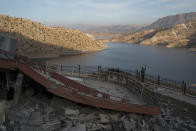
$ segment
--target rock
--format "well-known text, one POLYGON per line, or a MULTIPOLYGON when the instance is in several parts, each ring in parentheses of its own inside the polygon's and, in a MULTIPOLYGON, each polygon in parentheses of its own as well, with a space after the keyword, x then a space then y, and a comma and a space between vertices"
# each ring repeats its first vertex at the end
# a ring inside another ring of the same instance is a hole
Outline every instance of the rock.
POLYGON ((103 128, 99 125, 101 124, 92 123, 90 130, 94 131, 101 130, 103 128))
POLYGON ((122 121, 126 119, 126 116, 124 114, 121 118, 122 121))
POLYGON ((83 122, 86 121, 94 120, 97 119, 97 116, 93 113, 89 114, 80 114, 78 119, 83 122))
POLYGON ((110 115, 110 119, 113 121, 119 121, 119 114, 112 114, 114 115, 110 115))
POLYGON ((52 99, 50 104, 53 108, 58 109, 64 109, 62 108, 66 107, 67 103, 66 100, 61 98, 57 97, 54 96, 52 99))
POLYGON ((187 108, 183 108, 183 109, 184 112, 188 112, 188 109, 187 108))
POLYGON ((182 118, 178 117, 176 117, 176 121, 180 124, 183 124, 184 122, 184 120, 182 118))
POLYGON ((139 119, 140 119, 140 115, 132 113, 129 113, 128 117, 134 119, 134 120, 139 119))
POLYGON ((101 114, 99 114, 99 118, 101 122, 102 123, 106 123, 110 122, 110 118, 109 115, 101 114))
POLYGON ((22 92, 22 88, 23 74, 22 73, 18 73, 17 75, 16 82, 14 85, 14 91, 15 89, 14 96, 14 103, 17 104, 19 102, 21 93, 22 92))
POLYGON ((142 120, 142 130, 149 130, 149 126, 148 125, 145 121, 146 120, 142 120))
POLYGON ((120 122, 111 122, 112 131, 125 131, 125 129, 122 121, 118 121, 120 122))
POLYGON ((153 128, 154 126, 153 130, 156 131, 162 131, 159 125, 155 124, 154 124, 153 128))
POLYGON ((69 115, 78 116, 80 112, 78 109, 74 109, 66 108, 65 111, 65 115, 69 115))
POLYGON ((29 88, 29 89, 25 91, 25 96, 32 96, 34 94, 34 90, 31 88, 29 88))
MULTIPOLYGON (((86 131, 86 125, 85 124, 77 123, 75 126, 70 128, 69 131, 86 131)), ((62 130, 65 131, 66 131, 66 130, 62 130)), ((67 130, 67 131, 68 131, 69 130, 67 130)))
POLYGON ((42 127, 42 129, 46 130, 50 129, 50 130, 54 129, 52 130, 57 129, 59 129, 61 126, 61 121, 57 120, 52 121, 44 123, 41 127, 42 127))
POLYGON ((45 108, 45 112, 48 114, 49 114, 54 111, 54 108, 50 106, 48 106, 45 108))
POLYGON ((0 103, 0 126, 4 121, 5 123, 5 115, 6 101, 5 100, 1 100, 0 103))
POLYGON ((105 125, 101 124, 99 125, 102 129, 103 127, 105 131, 107 129, 108 130, 112 129, 111 125, 105 125))
POLYGON ((1 126, 0 124, 0 131, 7 131, 7 130, 6 126, 1 126))
POLYGON ((126 119, 124 121, 123 119, 123 124, 126 130, 129 131, 132 129, 132 131, 135 127, 135 122, 132 118, 131 120, 132 121, 130 121, 126 119))
POLYGON ((29 124, 37 125, 41 125, 42 124, 42 120, 43 120, 41 112, 37 111, 34 112, 33 111, 29 120, 29 124))
POLYGON ((35 126, 22 125, 19 130, 22 131, 45 131, 39 127, 35 126))

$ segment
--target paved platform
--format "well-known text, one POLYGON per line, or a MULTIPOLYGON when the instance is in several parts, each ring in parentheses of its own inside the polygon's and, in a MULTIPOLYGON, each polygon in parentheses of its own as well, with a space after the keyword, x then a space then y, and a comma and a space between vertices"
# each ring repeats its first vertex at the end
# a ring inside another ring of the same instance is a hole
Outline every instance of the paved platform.
POLYGON ((126 88, 120 85, 109 82, 94 80, 88 79, 84 79, 76 77, 68 77, 68 78, 78 82, 91 88, 98 90, 98 91, 106 93, 110 95, 110 96, 114 96, 113 99, 115 100, 119 99, 115 97, 119 97, 127 99, 131 102, 130 103, 141 105, 146 105, 146 104, 143 99, 139 96, 134 94, 131 92, 126 88))
POLYGON ((171 97, 177 100, 183 101, 185 102, 196 106, 196 95, 195 97, 184 94, 181 92, 169 89, 170 88, 164 88, 166 87, 162 86, 152 83, 145 83, 145 85, 149 87, 155 91, 156 92, 164 95, 167 96, 171 97))
MULTIPOLYGON (((103 92, 107 93, 113 96, 123 97, 129 100, 130 100, 131 103, 140 105, 144 105, 146 104, 142 99, 142 98, 134 94, 124 87, 113 83, 101 81, 96 80, 84 79, 76 77, 68 77, 68 78, 81 83, 89 87, 100 91, 103 92)), ((171 97, 177 100, 183 101, 185 102, 196 106, 196 97, 189 96, 180 92, 173 90, 170 89, 163 86, 152 83, 144 83, 145 85, 146 86, 150 88, 155 92, 159 93, 163 95, 171 97)))

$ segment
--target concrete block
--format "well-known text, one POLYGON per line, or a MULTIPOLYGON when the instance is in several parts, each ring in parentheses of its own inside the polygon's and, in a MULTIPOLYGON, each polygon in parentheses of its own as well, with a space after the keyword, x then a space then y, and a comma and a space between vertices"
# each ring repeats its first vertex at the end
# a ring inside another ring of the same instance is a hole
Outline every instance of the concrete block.
POLYGON ((42 123, 42 117, 41 112, 37 111, 34 112, 33 111, 29 120, 29 124, 37 125, 41 125, 42 123))
POLYGON ((4 121, 5 123, 5 112, 6 106, 6 102, 7 101, 3 100, 1 101, 0 102, 0 126, 4 121))
POLYGON ((123 119, 123 124, 125 129, 128 131, 135 128, 135 122, 132 118, 131 120, 132 121, 130 121, 126 119, 124 121, 123 119))
POLYGON ((103 114, 99 114, 99 118, 101 122, 102 123, 106 123, 110 122, 110 117, 107 115, 103 114))
POLYGON ((80 112, 78 109, 74 109, 66 108, 65 111, 65 115, 69 115, 78 116, 80 112))

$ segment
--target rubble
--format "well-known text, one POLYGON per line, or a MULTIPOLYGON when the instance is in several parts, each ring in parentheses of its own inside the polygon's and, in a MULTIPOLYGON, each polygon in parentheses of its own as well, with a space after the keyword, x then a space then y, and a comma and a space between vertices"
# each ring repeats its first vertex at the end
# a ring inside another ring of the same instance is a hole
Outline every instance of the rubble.
POLYGON ((28 123, 30 123, 34 125, 41 125, 43 120, 42 116, 40 111, 35 111, 31 113, 28 123))
POLYGON ((123 119, 123 124, 126 130, 133 130, 135 127, 135 121, 131 119, 131 121, 130 121, 126 119, 124 121, 123 119))
POLYGON ((75 109, 66 108, 65 111, 65 115, 69 115, 78 116, 80 112, 79 111, 78 109, 73 110, 75 109))
POLYGON ((11 101, 4 102, 7 107, 5 120, 4 124, 0 128, 0 130, 5 131, 27 131, 54 131, 58 130, 65 131, 139 131, 162 131, 166 130, 170 131, 179 129, 186 130, 195 129, 195 123, 192 119, 188 118, 184 118, 177 116, 172 116, 172 109, 167 104, 163 104, 166 108, 162 108, 162 114, 157 116, 153 116, 137 114, 133 113, 126 113, 114 111, 98 109, 74 103, 58 97, 54 96, 52 98, 48 98, 41 94, 33 95, 32 91, 31 89, 26 91, 21 97, 19 103, 9 102, 11 101))
POLYGON ((6 101, 5 100, 1 100, 0 103, 0 126, 4 121, 5 123, 5 114, 6 102, 5 104, 6 101))
POLYGON ((78 118, 79 118, 81 122, 85 122, 93 120, 96 120, 98 118, 95 113, 92 113, 88 114, 80 114, 78 118))
POLYGON ((110 122, 110 117, 107 115, 103 114, 99 114, 99 118, 101 122, 102 123, 106 123, 110 122))

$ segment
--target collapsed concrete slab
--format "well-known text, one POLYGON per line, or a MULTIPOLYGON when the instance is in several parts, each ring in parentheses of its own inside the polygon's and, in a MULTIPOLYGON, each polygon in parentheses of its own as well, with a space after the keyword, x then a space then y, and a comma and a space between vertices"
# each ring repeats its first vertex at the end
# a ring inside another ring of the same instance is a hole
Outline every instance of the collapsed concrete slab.
POLYGON ((22 73, 18 73, 14 87, 15 91, 14 96, 14 103, 18 103, 19 101, 22 89, 23 73, 22 75, 22 73))
POLYGON ((6 105, 6 101, 4 100, 0 100, 0 125, 2 125, 5 121, 5 113, 6 105))

